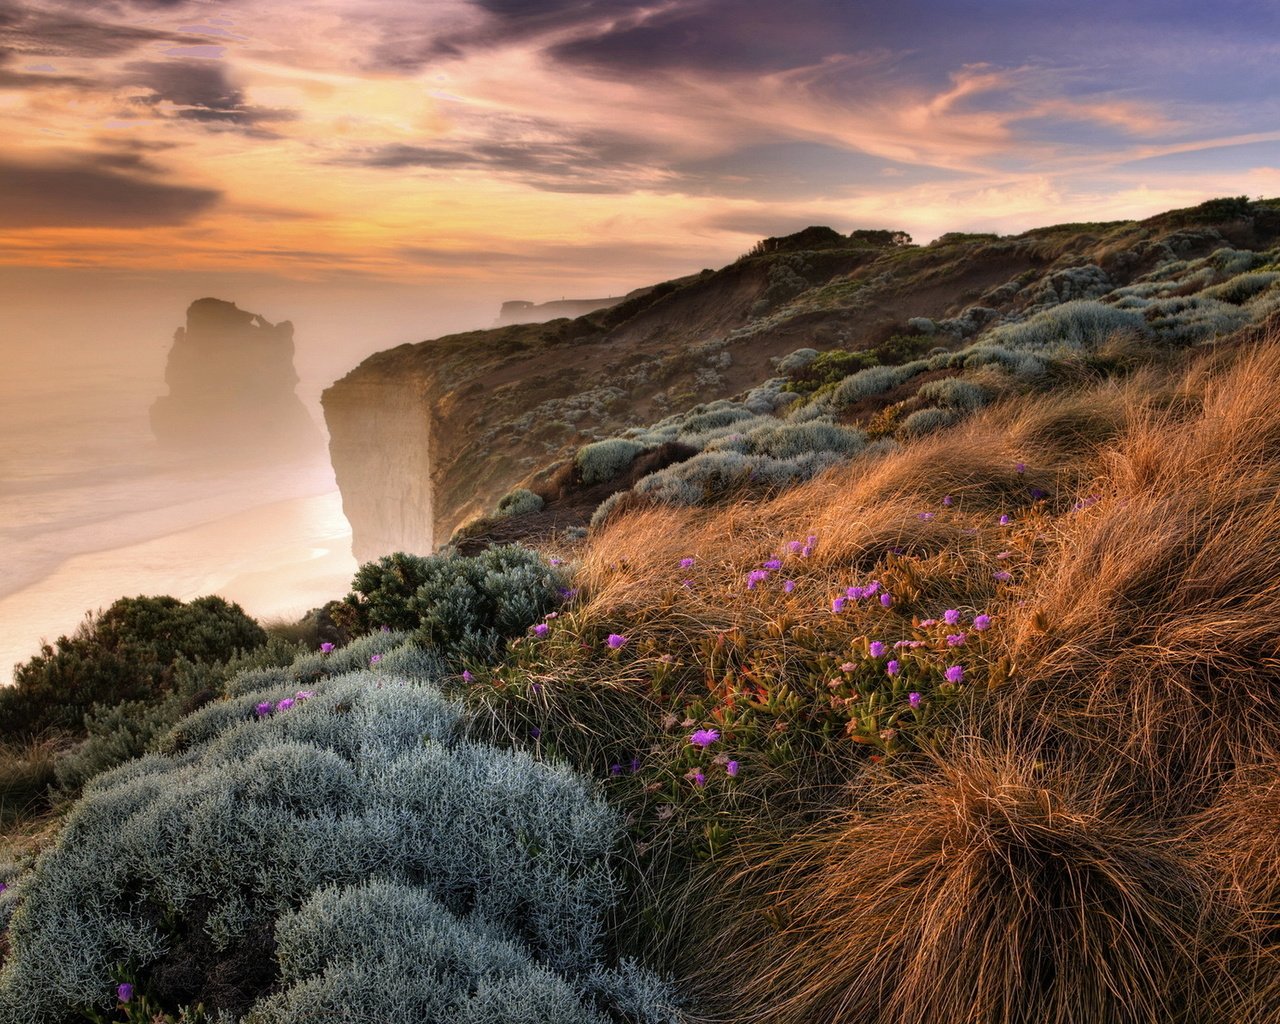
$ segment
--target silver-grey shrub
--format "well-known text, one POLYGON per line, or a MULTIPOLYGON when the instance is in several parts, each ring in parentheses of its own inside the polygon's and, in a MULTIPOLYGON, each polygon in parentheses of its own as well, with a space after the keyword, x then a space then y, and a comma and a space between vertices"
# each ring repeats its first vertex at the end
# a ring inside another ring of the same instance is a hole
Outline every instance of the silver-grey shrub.
POLYGON ((526 514, 539 511, 543 508, 545 503, 543 498, 527 488, 516 488, 502 497, 497 504, 496 511, 500 517, 508 517, 526 514))
POLYGON ((444 1021, 489 1024, 520 1022, 543 1024, 607 1024, 608 1020, 562 977, 531 957, 529 951, 475 914, 458 917, 421 886, 376 879, 346 888, 323 888, 298 910, 282 917, 275 932, 284 991, 262 1002, 246 1017, 246 1024, 302 1024, 319 1020, 350 1021, 444 1021))
POLYGON ((778 372, 785 375, 791 375, 811 365, 817 358, 819 354, 818 350, 811 348, 800 348, 775 361, 775 365, 778 372))
POLYGON ((844 378, 836 387, 831 396, 831 405, 836 408, 852 405, 863 399, 883 394, 927 369, 929 364, 924 360, 915 360, 906 364, 869 367, 844 378))
POLYGON ((791 459, 810 453, 830 453, 842 456, 852 456, 865 444, 865 434, 860 430, 828 422, 795 423, 773 420, 748 432, 724 438, 714 443, 708 450, 732 450, 748 455, 764 455, 779 459, 791 459))
POLYGON ((953 424, 956 420, 956 415, 952 411, 936 408, 927 408, 915 411, 905 418, 899 429, 902 435, 906 437, 918 437, 953 424))
POLYGON ((973 411, 981 407, 991 400, 992 394, 990 390, 976 383, 954 377, 926 382, 917 390, 917 397, 922 400, 949 409, 963 411, 973 411))
POLYGON ((644 445, 623 437, 611 437, 580 448, 573 461, 582 475, 582 482, 588 484, 600 484, 622 474, 626 469, 644 449, 644 445))
MULTIPOLYGON (((618 890, 609 856, 620 836, 619 821, 589 783, 566 768, 535 761, 526 754, 466 741, 463 713, 433 686, 385 669, 389 655, 362 670, 320 679, 307 697, 280 683, 219 701, 178 723, 168 754, 150 754, 92 780, 53 844, 22 880, 8 935, 10 952, 0 975, 0 1021, 42 1022, 113 1004, 115 972, 127 965, 142 983, 176 966, 196 991, 246 959, 280 921, 302 907, 342 898, 332 887, 356 887, 376 877, 439 904, 433 919, 461 921, 487 949, 512 948, 523 957, 519 971, 480 978, 468 1020, 592 1020, 590 1006, 579 1016, 520 1017, 511 1007, 520 992, 574 1012, 571 988, 601 965, 603 922, 618 890)), ((391 967, 406 973, 422 951, 397 947, 390 931, 381 946, 354 948, 342 934, 324 935, 324 916, 312 914, 308 941, 346 950, 306 977, 285 943, 286 980, 301 986, 337 984, 345 995, 319 994, 310 1006, 344 1006, 328 1019, 393 1021, 425 1018, 383 1015, 385 994, 345 983, 342 978, 392 981, 391 967)), ((287 1019, 289 987, 284 1004, 264 1004, 261 1020, 287 1019)))
POLYGON ((1092 300, 1073 300, 1045 310, 1022 322, 997 326, 987 333, 983 340, 988 344, 1002 346, 1009 349, 1047 352, 1092 350, 1114 333, 1122 331, 1148 334, 1146 321, 1141 313, 1134 310, 1120 309, 1092 300))

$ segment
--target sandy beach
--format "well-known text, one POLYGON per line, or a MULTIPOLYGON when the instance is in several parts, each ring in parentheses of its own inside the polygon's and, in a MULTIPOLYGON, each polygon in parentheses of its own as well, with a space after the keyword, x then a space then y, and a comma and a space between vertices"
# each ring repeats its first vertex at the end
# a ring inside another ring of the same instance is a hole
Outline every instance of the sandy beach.
POLYGON ((87 610, 108 607, 117 597, 166 593, 184 600, 213 593, 239 603, 254 618, 293 617, 345 593, 357 566, 350 553, 350 533, 336 490, 319 495, 282 501, 254 508, 142 542, 70 557, 48 575, 0 599, 0 680, 9 683, 13 665, 37 654, 42 638, 50 641, 75 629, 87 610))

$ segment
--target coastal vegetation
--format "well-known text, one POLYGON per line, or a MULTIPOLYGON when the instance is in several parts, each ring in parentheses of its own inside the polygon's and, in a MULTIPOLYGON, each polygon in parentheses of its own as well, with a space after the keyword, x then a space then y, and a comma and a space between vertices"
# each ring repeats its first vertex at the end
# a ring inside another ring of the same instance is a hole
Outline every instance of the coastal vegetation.
MULTIPOLYGON (((772 1024, 1154 1024, 1265 1024, 1280 1017, 1280 659, 1280 250, 1225 244, 1186 258, 1166 237, 1148 269, 1119 276, 1123 260, 1015 277, 1018 308, 965 301, 904 320, 883 337, 781 348, 749 387, 582 443, 558 470, 506 488, 498 509, 435 555, 389 554, 362 565, 348 594, 314 613, 312 642, 269 637, 231 605, 133 598, 21 667, 15 701, 39 684, 41 718, 11 727, 2 767, 8 852, 0 865, 0 1021, 498 1021, 612 1024, 755 1020, 772 1024), (577 525, 549 518, 572 500, 591 505, 577 525), (181 629, 147 631, 163 615, 196 617, 181 629)), ((876 259, 925 261, 1003 240, 956 236, 925 247, 868 235, 876 259)), ((1245 199, 1164 215, 1169 232, 1267 212, 1245 199)), ((1130 223, 1064 227, 1134 253, 1130 223)), ((738 264, 805 252, 772 238, 738 264)), ((1048 228, 1017 244, 1062 245, 1048 228)), ((825 259, 846 243, 819 234, 825 259)))

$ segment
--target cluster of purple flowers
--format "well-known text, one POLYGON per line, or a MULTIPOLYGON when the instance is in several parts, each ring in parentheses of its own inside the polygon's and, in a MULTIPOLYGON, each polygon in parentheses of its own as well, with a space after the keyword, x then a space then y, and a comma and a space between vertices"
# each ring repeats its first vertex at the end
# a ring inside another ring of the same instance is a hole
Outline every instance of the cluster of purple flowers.
POLYGON ((300 690, 292 698, 286 697, 277 702, 265 701, 258 703, 255 708, 256 715, 260 718, 266 717, 276 711, 285 711, 293 707, 296 703, 307 700, 315 696, 315 691, 300 690))

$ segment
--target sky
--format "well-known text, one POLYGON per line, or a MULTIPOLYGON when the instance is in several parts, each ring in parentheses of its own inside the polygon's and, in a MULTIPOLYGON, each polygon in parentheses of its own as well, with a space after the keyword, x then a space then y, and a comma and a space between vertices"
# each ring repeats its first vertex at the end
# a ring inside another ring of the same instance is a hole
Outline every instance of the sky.
POLYGON ((96 290, 122 296, 156 294, 193 298, 217 288, 242 296, 273 282, 332 305, 351 291, 467 310, 501 299, 608 295, 731 260, 760 238, 815 225, 904 229, 923 242, 951 230, 1014 232, 1049 223, 1139 217, 1221 195, 1280 195, 1280 5, 1272 0, 1042 3, 1035 0, 853 2, 804 0, 0 0, 0 291, 34 304, 96 290))

